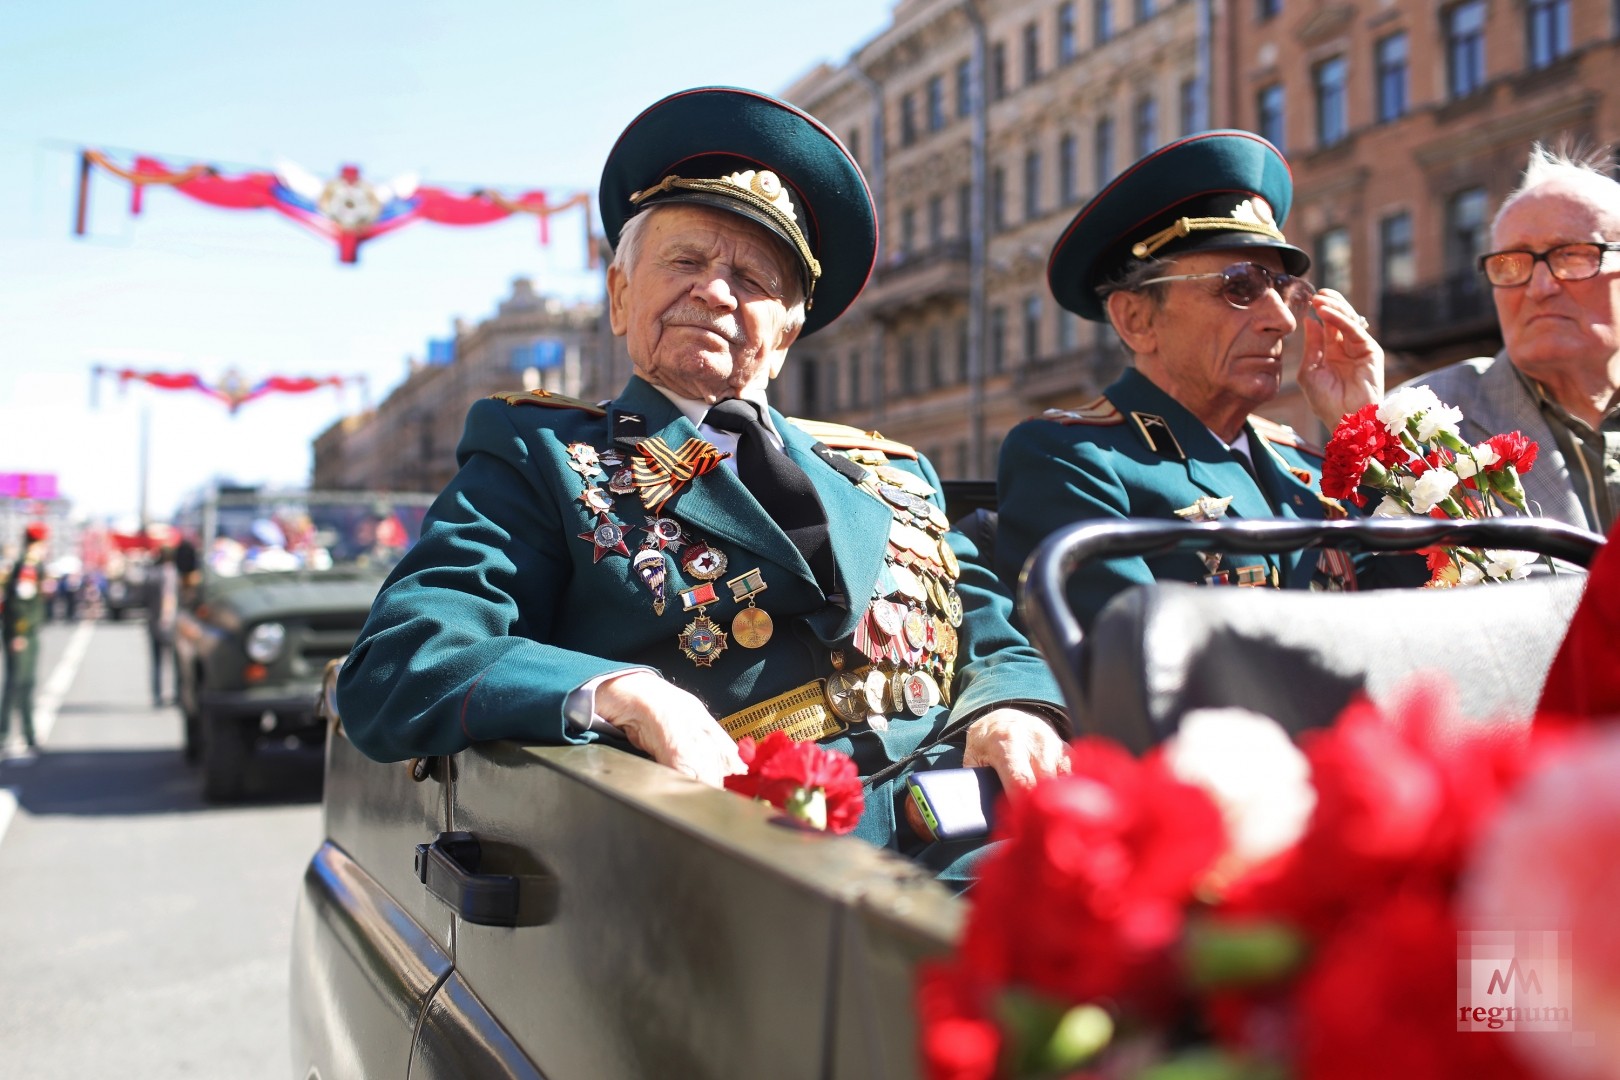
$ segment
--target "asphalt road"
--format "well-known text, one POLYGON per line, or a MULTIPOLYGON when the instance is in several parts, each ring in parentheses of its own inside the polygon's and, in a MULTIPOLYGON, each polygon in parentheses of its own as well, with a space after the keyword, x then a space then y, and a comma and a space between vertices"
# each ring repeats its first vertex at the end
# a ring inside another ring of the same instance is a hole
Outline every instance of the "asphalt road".
POLYGON ((253 798, 235 807, 210 807, 200 799, 200 777, 182 762, 178 711, 151 708, 144 625, 106 623, 51 624, 44 629, 41 695, 48 727, 37 759, 0 761, 0 1078, 80 1080, 103 1077, 285 1078, 289 1076, 287 965, 294 903, 303 868, 319 842, 320 757, 308 750, 270 754, 256 761, 253 798))

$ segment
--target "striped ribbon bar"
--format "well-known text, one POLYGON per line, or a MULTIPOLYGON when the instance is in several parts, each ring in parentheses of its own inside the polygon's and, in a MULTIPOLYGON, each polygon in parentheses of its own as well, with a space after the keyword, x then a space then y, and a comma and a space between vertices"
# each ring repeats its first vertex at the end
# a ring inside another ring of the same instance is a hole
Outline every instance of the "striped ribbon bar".
POLYGON ((676 451, 659 439, 649 438, 637 444, 638 456, 632 462, 632 477, 645 506, 654 514, 689 481, 710 471, 728 456, 703 439, 691 438, 676 451))

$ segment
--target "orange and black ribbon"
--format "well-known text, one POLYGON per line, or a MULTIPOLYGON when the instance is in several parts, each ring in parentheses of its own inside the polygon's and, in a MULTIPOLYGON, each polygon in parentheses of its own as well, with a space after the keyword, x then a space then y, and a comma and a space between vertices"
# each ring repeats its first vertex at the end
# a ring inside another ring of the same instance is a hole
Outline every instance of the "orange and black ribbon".
POLYGON ((659 439, 648 438, 636 445, 637 455, 631 464, 634 483, 646 508, 654 514, 689 481, 710 471, 728 456, 703 439, 691 438, 676 451, 659 439))

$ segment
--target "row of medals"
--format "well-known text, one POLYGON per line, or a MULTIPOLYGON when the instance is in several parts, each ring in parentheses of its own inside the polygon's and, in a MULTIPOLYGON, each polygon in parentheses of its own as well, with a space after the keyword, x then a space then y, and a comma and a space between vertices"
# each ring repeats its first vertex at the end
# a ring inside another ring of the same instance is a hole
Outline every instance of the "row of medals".
MULTIPOLYGON (((885 731, 889 715, 905 712, 920 717, 937 704, 949 704, 964 608, 955 587, 961 569, 945 538, 950 521, 928 498, 935 490, 920 478, 888 464, 870 464, 860 487, 890 509, 891 523, 883 567, 871 601, 853 633, 853 644, 871 663, 849 671, 842 650, 834 650, 825 693, 829 708, 843 721, 885 731)), ((597 519, 592 528, 578 537, 593 543, 595 562, 612 553, 630 556, 632 570, 650 591, 656 616, 665 610, 666 550, 677 556, 685 574, 700 584, 679 592, 685 610, 697 612, 678 636, 678 647, 696 666, 709 667, 727 647, 728 634, 703 612, 720 598, 714 584, 727 570, 726 554, 703 540, 689 537, 676 520, 647 515, 644 541, 632 557, 625 541, 626 527, 610 519, 614 495, 632 495, 637 489, 622 452, 577 443, 567 446, 568 465, 584 482, 578 502, 597 519), (613 470, 604 488, 593 485, 607 475, 603 469, 613 470)), ((730 638, 743 648, 758 649, 770 640, 775 629, 770 615, 754 603, 767 586, 757 568, 726 581, 735 602, 748 604, 733 617, 730 638)))
POLYGON ((882 501, 892 514, 883 567, 869 605, 853 633, 853 644, 871 663, 857 670, 844 670, 842 652, 833 652, 834 674, 827 680, 826 696, 833 713, 848 724, 864 723, 877 731, 888 728, 888 715, 906 713, 920 717, 936 705, 949 703, 964 607, 954 586, 960 575, 959 565, 945 538, 950 521, 929 499, 934 489, 918 476, 892 466, 866 461, 868 472, 859 487, 882 501))

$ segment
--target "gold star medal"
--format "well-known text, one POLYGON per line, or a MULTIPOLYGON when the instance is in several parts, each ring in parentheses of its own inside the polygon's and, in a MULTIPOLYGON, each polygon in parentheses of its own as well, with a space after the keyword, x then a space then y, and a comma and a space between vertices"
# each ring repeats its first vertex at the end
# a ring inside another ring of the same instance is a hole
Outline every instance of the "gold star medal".
POLYGON ((750 649, 760 648, 771 639, 774 628, 773 621, 769 613, 757 607, 754 598, 768 587, 763 581, 760 570, 756 568, 726 582, 738 603, 746 601, 748 606, 736 614, 731 625, 731 635, 738 645, 750 649))

